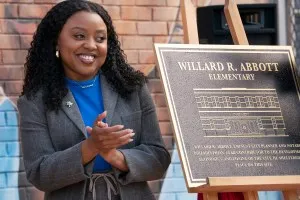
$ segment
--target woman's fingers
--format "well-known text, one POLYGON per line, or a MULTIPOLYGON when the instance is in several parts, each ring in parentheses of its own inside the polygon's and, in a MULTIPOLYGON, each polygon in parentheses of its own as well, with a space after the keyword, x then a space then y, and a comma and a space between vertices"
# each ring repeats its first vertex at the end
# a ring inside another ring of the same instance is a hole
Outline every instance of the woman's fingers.
POLYGON ((123 129, 125 130, 116 131, 118 132, 113 132, 109 134, 105 135, 101 135, 104 140, 116 140, 123 136, 133 133, 133 130, 131 129, 123 129))
POLYGON ((101 143, 103 144, 102 148, 105 149, 110 149, 117 148, 133 141, 132 137, 136 134, 134 133, 130 133, 118 138, 119 139, 113 140, 105 140, 101 143))
POLYGON ((105 124, 107 123, 102 122, 103 120, 104 119, 105 119, 107 115, 107 111, 102 112, 104 113, 99 114, 94 122, 94 126, 98 126, 100 124, 101 126, 101 121, 104 125, 105 124))
POLYGON ((127 141, 131 139, 132 139, 132 137, 136 134, 132 132, 128 132, 126 133, 121 133, 123 134, 115 133, 114 132, 114 136, 109 138, 105 138, 102 143, 104 146, 108 145, 112 145, 116 144, 117 145, 122 144, 127 141))
POLYGON ((97 147, 99 151, 105 151, 119 147, 133 141, 132 137, 135 135, 135 134, 132 129, 124 129, 123 131, 124 126, 122 125, 116 125, 109 127, 105 125, 102 124, 101 126, 96 126, 92 128, 87 126, 87 130, 90 134, 93 139, 94 143, 97 147))
POLYGON ((97 126, 93 127, 92 135, 98 135, 96 136, 100 135, 104 136, 109 134, 113 132, 117 132, 122 130, 125 127, 122 125, 113 125, 115 126, 107 127, 109 126, 105 127, 99 127, 97 126))
POLYGON ((101 121, 98 121, 97 124, 98 127, 103 128, 108 127, 108 124, 101 121))
POLYGON ((100 134, 95 137, 97 137, 99 141, 104 141, 102 142, 106 141, 106 142, 108 141, 117 142, 120 140, 122 140, 123 136, 131 137, 134 136, 133 130, 131 129, 124 129, 126 130, 122 130, 117 132, 112 132, 108 134, 100 134))
POLYGON ((87 125, 86 129, 89 134, 93 133, 92 132, 92 127, 88 126, 87 125))

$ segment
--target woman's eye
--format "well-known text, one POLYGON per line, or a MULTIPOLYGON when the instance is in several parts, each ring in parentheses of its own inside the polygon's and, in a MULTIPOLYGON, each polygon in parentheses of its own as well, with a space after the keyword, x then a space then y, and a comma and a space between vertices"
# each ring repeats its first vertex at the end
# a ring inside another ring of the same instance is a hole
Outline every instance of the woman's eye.
POLYGON ((77 34, 73 36, 77 39, 84 39, 84 35, 82 34, 77 34))
POLYGON ((103 37, 97 37, 96 40, 98 42, 102 42, 107 38, 103 37))

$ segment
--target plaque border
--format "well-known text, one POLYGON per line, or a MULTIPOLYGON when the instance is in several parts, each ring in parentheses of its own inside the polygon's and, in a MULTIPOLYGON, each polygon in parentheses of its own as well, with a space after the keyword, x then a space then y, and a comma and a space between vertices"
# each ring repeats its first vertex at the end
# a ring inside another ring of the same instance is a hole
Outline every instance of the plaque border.
MULTIPOLYGON (((175 134, 175 139, 177 146, 179 155, 183 169, 185 180, 189 190, 194 191, 194 189, 207 184, 209 177, 198 179, 193 178, 187 155, 185 148, 177 112, 175 108, 176 106, 174 101, 167 74, 165 71, 166 70, 165 65, 163 54, 164 51, 183 52, 209 52, 232 53, 273 53, 288 54, 289 61, 298 97, 300 102, 300 92, 299 87, 300 78, 296 76, 297 72, 296 65, 294 54, 291 46, 277 46, 237 45, 209 45, 187 44, 163 44, 155 43, 154 45, 157 61, 157 66, 160 76, 162 82, 164 86, 163 88, 172 121, 172 127, 175 134)), ((281 178, 284 176, 267 176, 273 178, 281 178)), ((297 175, 293 176, 288 177, 294 177, 300 180, 300 176, 297 175)), ((250 177, 262 178, 266 176, 252 176, 250 177)), ((221 179, 231 178, 233 177, 220 177, 221 179)), ((241 177, 235 177, 238 179, 242 179, 247 176, 241 177)))

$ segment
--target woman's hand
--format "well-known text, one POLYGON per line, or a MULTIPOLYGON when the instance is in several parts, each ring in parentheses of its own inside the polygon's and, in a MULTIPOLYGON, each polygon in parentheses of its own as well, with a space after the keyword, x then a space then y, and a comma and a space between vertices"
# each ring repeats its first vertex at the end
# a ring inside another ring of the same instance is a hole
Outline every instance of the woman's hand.
POLYGON ((87 126, 87 130, 90 135, 90 137, 86 140, 90 140, 90 146, 94 149, 109 163, 115 167, 123 171, 128 171, 128 167, 125 161, 123 154, 116 149, 119 147, 133 141, 132 138, 134 134, 132 129, 124 129, 123 131, 124 125, 117 125, 109 127, 107 124, 102 121, 106 116, 106 112, 101 113, 95 121, 93 128, 87 126))
POLYGON ((132 141, 131 137, 135 136, 132 129, 124 129, 123 131, 124 126, 122 125, 115 125, 110 127, 105 123, 101 121, 106 117, 106 112, 103 112, 103 113, 99 115, 95 121, 94 126, 93 128, 87 126, 87 130, 90 135, 89 140, 91 140, 92 146, 92 147, 96 148, 99 153, 100 154, 104 153, 110 150, 115 149, 132 141))

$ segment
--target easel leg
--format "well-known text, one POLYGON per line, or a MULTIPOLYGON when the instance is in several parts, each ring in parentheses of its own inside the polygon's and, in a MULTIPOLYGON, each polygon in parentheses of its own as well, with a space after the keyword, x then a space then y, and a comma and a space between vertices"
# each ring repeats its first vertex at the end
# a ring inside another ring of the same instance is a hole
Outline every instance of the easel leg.
POLYGON ((299 199, 297 193, 297 191, 295 190, 290 190, 288 191, 283 191, 284 199, 285 200, 298 200, 299 199))
POLYGON ((206 192, 208 193, 203 193, 203 199, 206 200, 218 200, 218 193, 212 192, 206 192))
POLYGON ((257 191, 248 191, 250 192, 245 192, 243 193, 244 197, 244 200, 258 200, 258 195, 257 191))

